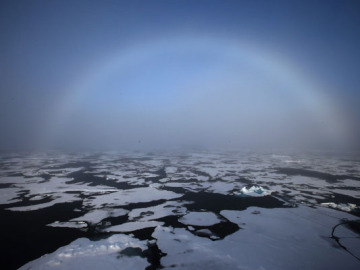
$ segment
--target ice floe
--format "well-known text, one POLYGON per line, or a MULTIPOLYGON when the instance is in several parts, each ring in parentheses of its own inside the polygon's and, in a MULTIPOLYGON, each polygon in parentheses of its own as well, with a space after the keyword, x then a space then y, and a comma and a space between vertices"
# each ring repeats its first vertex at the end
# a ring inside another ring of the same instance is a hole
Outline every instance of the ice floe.
POLYGON ((239 193, 235 193, 236 195, 245 196, 259 197, 271 195, 272 191, 264 188, 260 186, 253 186, 249 188, 245 187, 242 188, 239 193))
POLYGON ((236 187, 236 184, 234 183, 228 183, 220 181, 216 181, 218 182, 213 183, 212 182, 207 191, 211 191, 212 192, 227 195, 225 194, 230 194, 232 190, 236 187))
POLYGON ((248 269, 357 269, 359 262, 344 250, 334 248, 335 241, 330 239, 332 228, 344 218, 354 219, 354 216, 328 209, 314 209, 303 206, 298 208, 282 209, 266 209, 251 207, 244 211, 235 211, 225 210, 220 212, 224 217, 244 228, 230 235, 221 240, 215 241, 202 237, 196 237, 190 232, 182 228, 157 227, 152 236, 157 239, 157 244, 161 250, 168 254, 160 260, 163 266, 168 269, 248 269), (261 212, 253 215, 254 211, 261 212))
POLYGON ((92 210, 87 213, 83 216, 69 220, 72 221, 84 221, 92 224, 96 224, 103 220, 104 219, 110 217, 116 217, 125 215, 130 211, 123 209, 115 209, 107 208, 109 209, 104 208, 106 209, 98 209, 92 210))
POLYGON ((343 203, 337 204, 333 202, 329 202, 325 203, 321 203, 321 206, 323 206, 332 208, 341 210, 346 212, 350 212, 355 210, 359 210, 359 208, 356 204, 348 203, 343 203))
POLYGON ((173 202, 175 201, 171 201, 156 206, 144 208, 138 208, 131 210, 129 214, 128 215, 130 220, 142 221, 146 221, 153 220, 169 216, 176 215, 184 215, 186 212, 186 208, 181 205, 184 203, 173 202))
POLYGON ((87 228, 88 226, 86 222, 82 221, 72 221, 62 222, 56 221, 52 223, 47 225, 47 226, 54 227, 71 228, 80 229, 87 228))
POLYGON ((147 202, 159 200, 167 200, 177 198, 182 196, 182 194, 178 194, 170 191, 162 190, 156 188, 148 187, 146 188, 137 188, 126 190, 121 190, 114 192, 106 194, 99 195, 94 198, 88 198, 84 200, 84 205, 95 208, 101 208, 105 206, 116 206, 127 205, 133 203, 147 202))
POLYGON ((205 226, 210 226, 221 222, 221 220, 214 213, 208 212, 190 212, 179 219, 179 223, 180 222, 186 225, 205 226))
POLYGON ((153 221, 139 221, 135 222, 129 222, 118 225, 112 226, 105 229, 102 231, 109 232, 130 232, 146 228, 150 228, 160 226, 164 224, 163 222, 153 221))
POLYGON ((51 199, 53 199, 49 202, 43 203, 30 205, 26 206, 22 206, 7 208, 7 210, 14 211, 33 211, 53 206, 53 205, 61 203, 66 203, 78 201, 81 201, 82 199, 78 197, 78 196, 74 194, 63 193, 61 194, 57 194, 51 195, 51 199))
POLYGON ((360 198, 360 188, 358 189, 351 188, 347 187, 347 188, 340 189, 338 188, 332 189, 332 192, 335 193, 346 195, 351 197, 360 198))
POLYGON ((23 201, 21 199, 17 198, 19 194, 17 193, 21 191, 21 190, 17 188, 2 188, 4 189, 0 189, 0 204, 9 204, 19 202, 23 201))
POLYGON ((55 269, 73 270, 86 269, 126 269, 133 270, 138 269, 144 270, 149 264, 146 259, 146 258, 138 256, 127 256, 125 252, 122 254, 121 252, 127 249, 139 249, 142 251, 146 249, 146 241, 141 241, 126 235, 119 234, 109 237, 109 238, 96 241, 92 241, 86 238, 81 238, 74 241, 68 245, 60 248, 54 252, 43 256, 20 267, 19 270, 29 270, 34 269, 38 270, 55 269))
POLYGON ((177 172, 177 167, 166 167, 165 170, 167 174, 172 174, 177 172))

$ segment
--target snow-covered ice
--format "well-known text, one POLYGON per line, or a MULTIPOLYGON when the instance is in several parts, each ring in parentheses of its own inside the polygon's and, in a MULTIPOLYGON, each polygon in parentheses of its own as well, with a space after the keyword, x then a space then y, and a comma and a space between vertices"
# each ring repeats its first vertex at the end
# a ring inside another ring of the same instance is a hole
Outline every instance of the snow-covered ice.
POLYGON ((337 204, 333 202, 329 202, 325 203, 321 203, 321 207, 322 206, 328 207, 341 210, 346 212, 350 212, 359 209, 359 207, 355 204, 349 203, 345 204, 343 203, 337 204))
POLYGON ((159 200, 167 200, 177 198, 182 196, 182 195, 170 191, 160 190, 156 188, 150 187, 145 188, 137 188, 126 190, 121 190, 114 192, 97 196, 94 198, 88 198, 84 200, 84 204, 90 207, 99 208, 106 206, 116 206, 127 205, 132 203, 147 202, 159 200))
POLYGON ((161 259, 165 269, 217 269, 221 268, 234 269, 354 269, 360 264, 357 260, 342 249, 334 248, 335 241, 330 239, 332 227, 341 222, 341 218, 355 219, 354 216, 340 213, 330 209, 313 209, 303 206, 297 208, 283 209, 266 209, 251 207, 244 211, 225 210, 221 212, 223 216, 242 227, 242 229, 228 236, 224 239, 215 242, 203 237, 196 237, 185 229, 177 228, 157 227, 153 235, 160 249, 169 254, 161 259), (261 212, 254 215, 254 211, 261 212))
POLYGON ((82 238, 78 239, 66 246, 60 248, 54 252, 43 256, 22 266, 19 270, 29 270, 34 269, 38 270, 55 269, 73 270, 104 269, 121 269, 126 270, 145 269, 149 264, 145 258, 138 256, 132 256, 122 255, 121 252, 129 248, 145 250, 146 248, 146 241, 141 241, 126 235, 118 234, 105 239, 96 241, 91 241, 86 238, 82 238))
POLYGON ((108 209, 104 208, 106 209, 96 209, 88 212, 83 216, 69 220, 72 221, 81 221, 88 222, 92 224, 96 224, 108 217, 116 217, 125 215, 129 212, 128 211, 123 209, 108 209))
POLYGON ((236 195, 247 196, 259 197, 266 196, 270 195, 272 192, 271 190, 268 190, 260 186, 253 186, 248 189, 247 187, 243 187, 238 194, 237 192, 236 195))
POLYGON ((129 218, 129 220, 144 221, 159 219, 160 218, 175 215, 182 215, 186 213, 186 208, 181 205, 180 203, 171 201, 172 202, 166 202, 166 203, 151 207, 143 208, 138 208, 134 209, 128 214, 129 218))
POLYGON ((186 225, 205 226, 210 226, 221 222, 221 221, 214 213, 208 212, 190 212, 179 219, 179 223, 180 222, 186 225))

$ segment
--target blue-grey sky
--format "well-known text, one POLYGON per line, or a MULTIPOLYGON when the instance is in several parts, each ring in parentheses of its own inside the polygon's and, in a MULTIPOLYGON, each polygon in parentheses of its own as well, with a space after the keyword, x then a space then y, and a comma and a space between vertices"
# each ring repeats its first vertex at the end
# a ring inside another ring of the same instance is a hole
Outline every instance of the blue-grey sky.
POLYGON ((70 147, 114 149, 192 147, 274 147, 355 146, 360 132, 360 93, 359 89, 360 53, 360 1, 258 1, 0 1, 0 148, 70 147))

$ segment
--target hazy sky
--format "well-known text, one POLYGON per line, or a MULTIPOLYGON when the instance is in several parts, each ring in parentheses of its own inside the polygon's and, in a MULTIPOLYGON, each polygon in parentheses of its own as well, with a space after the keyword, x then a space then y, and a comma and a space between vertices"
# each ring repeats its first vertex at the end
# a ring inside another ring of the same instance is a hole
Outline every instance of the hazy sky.
POLYGON ((117 149, 192 147, 224 147, 228 148, 267 147, 327 147, 358 146, 360 131, 360 93, 359 89, 360 53, 360 1, 270 1, 59 1, 0 1, 0 149, 47 147, 117 149))

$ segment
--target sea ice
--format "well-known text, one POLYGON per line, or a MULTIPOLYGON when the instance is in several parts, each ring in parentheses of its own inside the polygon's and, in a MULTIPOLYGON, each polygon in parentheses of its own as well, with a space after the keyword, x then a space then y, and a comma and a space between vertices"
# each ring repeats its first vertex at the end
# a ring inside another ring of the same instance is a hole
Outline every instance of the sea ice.
POLYGON ((181 206, 182 204, 177 202, 171 201, 156 206, 144 208, 137 208, 133 210, 131 210, 128 216, 129 216, 129 220, 146 221, 157 219, 173 215, 184 215, 186 212, 186 208, 181 206))
POLYGON ((221 222, 221 221, 214 213, 208 212, 190 212, 179 219, 179 223, 180 222, 186 225, 205 226, 210 226, 221 222))
POLYGON ((16 188, 3 188, 5 189, 0 189, 0 204, 9 204, 23 201, 20 199, 15 197, 18 197, 18 192, 21 191, 20 189, 16 188))
POLYGON ((91 207, 96 208, 102 208, 105 206, 116 206, 127 205, 133 203, 147 202, 159 200, 167 200, 177 198, 182 196, 182 194, 178 194, 173 192, 164 190, 160 190, 156 188, 147 187, 145 188, 137 188, 126 190, 121 190, 114 192, 106 194, 99 195, 94 198, 87 198, 84 200, 84 204, 91 207))
POLYGON ((350 204, 352 203, 345 204, 343 203, 337 204, 333 202, 329 202, 327 203, 321 203, 321 207, 322 206, 328 207, 341 210, 346 212, 350 212, 359 209, 357 205, 355 204, 350 204))
POLYGON ((273 192, 270 190, 264 189, 263 187, 259 186, 252 186, 252 187, 248 189, 249 188, 243 187, 240 192, 241 193, 235 193, 236 195, 245 196, 260 197, 269 195, 273 192))
POLYGON ((197 237, 185 229, 181 228, 157 227, 152 235, 157 241, 158 247, 168 256, 162 257, 161 262, 165 269, 277 269, 281 270, 294 269, 358 269, 359 262, 344 250, 339 248, 334 248, 336 241, 330 238, 333 226, 341 222, 341 218, 356 219, 356 217, 346 213, 324 208, 315 209, 304 206, 296 208, 266 209, 251 207, 243 211, 233 211, 227 210, 221 211, 222 215, 232 222, 238 224, 242 229, 237 231, 221 240, 215 241, 202 237, 197 237), (260 211, 260 214, 253 214, 254 211, 260 211))
POLYGON ((226 195, 230 193, 234 188, 234 183, 229 183, 221 181, 217 181, 217 182, 211 184, 207 191, 210 191, 214 193, 217 193, 226 195))
POLYGON ((360 198, 360 189, 356 189, 347 187, 346 189, 340 189, 334 188, 336 189, 331 189, 333 193, 336 193, 345 195, 356 198, 360 198))
POLYGON ((69 220, 72 221, 84 221, 88 222, 92 224, 96 224, 108 217, 116 217, 125 215, 130 211, 128 211, 124 209, 115 209, 107 208, 109 209, 104 208, 106 209, 97 209, 90 211, 83 216, 69 220))
POLYGON ((86 238, 81 238, 74 241, 68 245, 60 248, 51 254, 47 254, 20 267, 19 270, 29 270, 33 269, 40 270, 54 269, 69 270, 110 269, 134 270, 138 269, 144 270, 149 264, 145 258, 138 256, 126 256, 120 252, 128 248, 140 248, 143 252, 146 248, 146 241, 141 241, 126 235, 118 234, 110 237, 109 238, 96 241, 91 241, 86 238))
POLYGON ((118 225, 112 226, 105 229, 102 231, 109 232, 130 232, 146 228, 148 228, 160 226, 164 224, 163 222, 153 221, 139 221, 135 222, 129 222, 118 225))
POLYGON ((172 174, 177 172, 177 167, 166 167, 165 170, 167 174, 172 174))
POLYGON ((208 229, 199 229, 201 230, 196 230, 194 233, 199 236, 206 236, 210 237, 212 234, 212 232, 208 229))
POLYGON ((81 198, 74 194, 62 193, 57 193, 51 196, 52 200, 52 201, 45 203, 31 205, 27 206, 23 206, 7 208, 7 210, 14 211, 33 211, 53 206, 53 205, 61 203, 66 203, 70 202, 81 201, 81 198))
POLYGON ((47 225, 47 226, 54 227, 61 227, 72 228, 81 229, 86 228, 88 227, 86 223, 81 221, 75 221, 61 222, 57 221, 52 223, 47 225))

